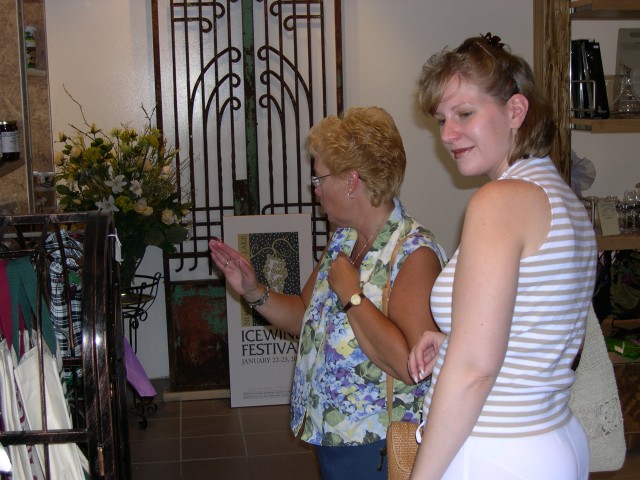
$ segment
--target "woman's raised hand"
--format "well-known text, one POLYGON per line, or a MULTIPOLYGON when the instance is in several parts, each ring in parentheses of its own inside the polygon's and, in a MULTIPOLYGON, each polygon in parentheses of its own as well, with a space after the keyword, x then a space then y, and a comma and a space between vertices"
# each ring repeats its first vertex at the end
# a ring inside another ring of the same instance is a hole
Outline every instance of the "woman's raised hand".
POLYGON ((338 296, 342 300, 360 291, 359 275, 358 270, 354 268, 348 256, 341 252, 331 264, 328 277, 328 282, 330 287, 338 296))
POLYGON ((250 294, 260 286, 253 268, 247 259, 234 249, 228 246, 223 242, 216 238, 209 240, 209 247, 211 258, 224 275, 229 285, 241 296, 252 295, 250 294))
POLYGON ((441 345, 446 337, 445 333, 433 331, 425 331, 420 338, 409 354, 408 365, 409 374, 416 384, 423 380, 431 374, 441 345))

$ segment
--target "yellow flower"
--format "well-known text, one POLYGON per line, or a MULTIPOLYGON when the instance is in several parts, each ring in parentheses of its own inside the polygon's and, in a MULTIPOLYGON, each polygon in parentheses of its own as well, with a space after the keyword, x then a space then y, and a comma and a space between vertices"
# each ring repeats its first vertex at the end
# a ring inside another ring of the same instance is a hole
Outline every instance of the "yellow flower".
POLYGON ((59 151, 55 153, 54 158, 54 164, 57 166, 62 166, 64 162, 64 154, 61 152, 59 151))
POLYGON ((126 212, 130 210, 135 207, 132 201, 127 197, 123 195, 119 195, 115 200, 115 205, 123 211, 126 212))
POLYGON ((60 142, 65 142, 68 138, 64 132, 58 132, 59 143, 60 142))
POLYGON ((163 209, 161 216, 161 220, 164 224, 168 225, 172 225, 176 220, 176 216, 175 216, 173 211, 169 209, 165 209, 164 211, 163 209))
POLYGON ((82 154, 82 150, 77 146, 73 146, 69 154, 69 157, 72 158, 77 158, 81 156, 82 154))

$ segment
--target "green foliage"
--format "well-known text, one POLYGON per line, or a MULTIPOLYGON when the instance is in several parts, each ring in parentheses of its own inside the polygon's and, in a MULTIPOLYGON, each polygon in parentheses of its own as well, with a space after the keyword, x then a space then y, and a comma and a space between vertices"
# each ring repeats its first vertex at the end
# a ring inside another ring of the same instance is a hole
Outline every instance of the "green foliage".
POLYGON ((85 121, 85 130, 71 125, 75 133, 70 136, 60 132, 59 138, 62 148, 55 154, 56 176, 56 190, 60 208, 64 211, 84 211, 101 209, 113 212, 118 235, 122 245, 123 257, 141 258, 147 245, 154 245, 170 253, 176 252, 176 245, 187 239, 190 231, 190 204, 183 201, 183 192, 178 190, 176 176, 177 150, 170 148, 166 139, 159 130, 151 125, 150 117, 146 115, 148 122, 140 132, 126 125, 111 130, 109 134, 85 121))

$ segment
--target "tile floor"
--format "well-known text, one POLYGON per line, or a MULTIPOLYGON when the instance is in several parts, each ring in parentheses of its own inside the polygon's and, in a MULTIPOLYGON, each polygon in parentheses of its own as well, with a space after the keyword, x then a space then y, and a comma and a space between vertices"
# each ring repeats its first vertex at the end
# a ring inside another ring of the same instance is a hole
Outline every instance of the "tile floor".
POLYGON ((313 451, 303 442, 295 440, 289 430, 289 405, 242 408, 231 409, 229 399, 168 402, 157 401, 158 411, 148 417, 148 426, 144 429, 139 428, 139 418, 130 414, 129 428, 132 480, 165 479, 250 480, 256 479, 265 480, 320 480, 313 451))
MULTIPOLYGON (((212 479, 219 480, 320 480, 313 453, 305 444, 294 439, 289 431, 289 405, 231 409, 229 399, 165 402, 159 393, 158 410, 148 418, 148 426, 144 429, 140 429, 136 415, 129 415, 132 480, 212 479)), ((634 444, 622 469, 616 472, 591 474, 590 480, 640 480, 640 445, 634 444)), ((158 393, 163 391, 161 382, 157 387, 158 393)))

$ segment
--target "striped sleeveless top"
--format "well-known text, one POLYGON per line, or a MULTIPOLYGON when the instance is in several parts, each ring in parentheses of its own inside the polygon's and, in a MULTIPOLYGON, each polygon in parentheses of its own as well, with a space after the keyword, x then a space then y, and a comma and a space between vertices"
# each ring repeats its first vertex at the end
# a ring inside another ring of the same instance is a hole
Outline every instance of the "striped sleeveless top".
MULTIPOLYGON (((559 428, 571 418, 568 402, 574 377, 571 365, 580 347, 585 331, 585 323, 594 288, 597 254, 594 232, 585 209, 576 196, 560 176, 549 157, 518 160, 499 179, 519 179, 531 182, 541 187, 549 198, 552 216, 549 235, 537 253, 520 261, 517 295, 505 360, 496 381, 471 435, 482 437, 517 437, 540 434, 559 428)), ((454 274, 458 255, 458 250, 438 278, 432 291, 431 304, 434 317, 441 330, 448 335, 451 331, 451 301, 454 274)), ((443 362, 448 342, 448 336, 441 348, 434 368, 431 387, 425 398, 424 409, 427 413, 443 362)))

